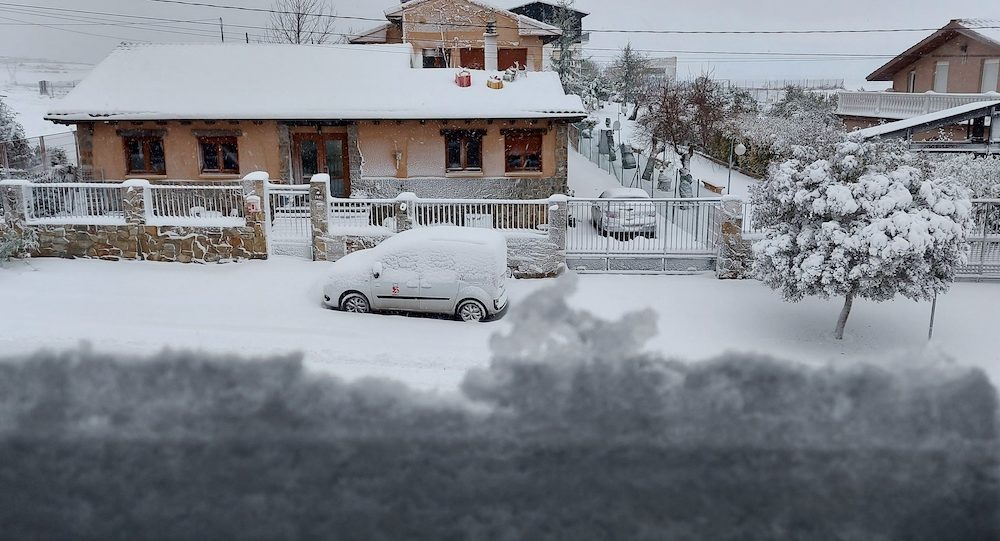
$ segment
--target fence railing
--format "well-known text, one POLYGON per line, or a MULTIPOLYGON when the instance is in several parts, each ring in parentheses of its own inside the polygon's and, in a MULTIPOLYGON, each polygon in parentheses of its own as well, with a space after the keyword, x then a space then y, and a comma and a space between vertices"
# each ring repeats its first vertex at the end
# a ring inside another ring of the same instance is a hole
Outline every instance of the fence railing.
POLYGON ((549 206, 548 200, 465 200, 419 199, 412 202, 410 215, 415 226, 446 224, 459 226, 507 230, 538 231, 549 222, 548 210, 549 206))
POLYGON ((141 212, 145 224, 160 226, 236 227, 246 225, 244 194, 242 184, 199 185, 195 184, 153 184, 140 180, 132 180, 125 182, 70 182, 62 183, 7 180, 20 189, 24 219, 29 224, 80 225, 125 225, 128 215, 126 200, 129 189, 142 190, 141 207, 136 201, 134 211, 141 212))
POLYGON ((354 199, 332 198, 329 201, 329 209, 328 226, 331 232, 345 234, 353 232, 366 232, 376 234, 390 234, 396 231, 395 199, 354 199))
POLYGON ((985 94, 929 93, 879 92, 845 92, 838 92, 837 114, 839 115, 894 119, 904 119, 980 101, 998 99, 995 95, 985 94))
POLYGON ((29 224, 122 225, 126 222, 123 204, 124 188, 121 184, 111 183, 24 183, 22 187, 25 220, 29 224))
POLYGON ((975 225, 973 232, 970 238, 970 251, 968 264, 958 271, 964 277, 1000 279, 1000 199, 979 199, 973 201, 973 214, 975 225))
POLYGON ((236 227, 245 225, 243 190, 242 184, 201 185, 163 184, 152 184, 145 191, 146 223, 150 225, 167 225, 180 226, 191 225, 211 227, 236 227))
POLYGON ((717 250, 721 212, 719 198, 650 199, 621 200, 573 198, 569 202, 569 226, 567 234, 567 252, 576 255, 620 255, 661 257, 672 254, 713 256, 717 250))

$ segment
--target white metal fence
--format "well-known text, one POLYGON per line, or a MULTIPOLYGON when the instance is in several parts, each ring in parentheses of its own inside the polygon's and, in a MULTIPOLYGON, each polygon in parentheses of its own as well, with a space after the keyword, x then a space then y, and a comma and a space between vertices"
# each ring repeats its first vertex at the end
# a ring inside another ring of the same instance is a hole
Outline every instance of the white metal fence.
POLYGON ((996 99, 995 95, 986 94, 926 93, 844 91, 838 93, 837 115, 858 116, 893 119, 906 119, 971 103, 996 99))
POLYGON ((168 185, 154 184, 147 187, 145 204, 146 210, 146 223, 150 225, 237 227, 245 225, 243 191, 242 184, 201 185, 177 184, 168 185))
POLYGON ((128 189, 139 189, 143 191, 144 222, 149 225, 164 226, 236 227, 246 225, 244 210, 244 195, 242 185, 233 183, 212 185, 182 184, 156 185, 143 181, 104 183, 79 182, 65 183, 15 181, 21 192, 25 222, 32 225, 124 225, 126 221, 126 197, 128 189))
POLYGON ((264 199, 269 250, 273 255, 289 255, 312 259, 313 255, 310 198, 309 185, 286 185, 267 182, 265 186, 266 195, 264 199))
POLYGON ((572 269, 585 272, 682 272, 711 269, 716 256, 721 222, 723 217, 719 198, 653 199, 619 200, 574 198, 569 201, 569 225, 567 233, 567 265, 572 269))
POLYGON ((24 183, 22 187, 25 220, 29 224, 119 225, 125 223, 125 216, 123 206, 124 187, 119 183, 24 183))
POLYGON ((1000 279, 1000 199, 981 199, 973 201, 973 214, 975 222, 975 228, 970 239, 970 255, 968 264, 958 272, 963 278, 984 279, 1000 279))
POLYGON ((461 226, 503 230, 540 231, 549 223, 549 202, 545 200, 464 200, 422 199, 413 201, 410 214, 416 226, 445 224, 461 226))

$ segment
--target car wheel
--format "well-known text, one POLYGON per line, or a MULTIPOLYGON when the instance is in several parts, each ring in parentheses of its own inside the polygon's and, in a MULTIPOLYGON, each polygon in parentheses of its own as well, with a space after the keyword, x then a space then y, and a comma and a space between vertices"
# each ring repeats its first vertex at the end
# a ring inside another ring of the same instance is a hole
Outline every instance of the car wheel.
POLYGON ((480 302, 473 300, 465 300, 458 304, 456 312, 457 316, 463 321, 472 322, 478 322, 483 320, 487 315, 485 306, 483 306, 480 302))
POLYGON ((368 313, 371 311, 369 302, 365 296, 359 293, 349 293, 342 298, 340 305, 342 311, 354 313, 368 313))

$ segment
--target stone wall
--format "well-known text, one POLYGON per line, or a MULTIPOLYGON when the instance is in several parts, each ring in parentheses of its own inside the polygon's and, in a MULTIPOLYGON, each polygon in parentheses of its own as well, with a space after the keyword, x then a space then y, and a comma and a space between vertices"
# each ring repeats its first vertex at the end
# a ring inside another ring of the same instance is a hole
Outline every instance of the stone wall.
MULTIPOLYGON (((38 235, 38 248, 32 255, 38 257, 87 258, 110 260, 143 260, 192 263, 229 262, 250 259, 266 259, 268 253, 262 212, 254 212, 247 215, 245 226, 235 227, 151 226, 145 223, 144 199, 143 191, 148 184, 143 181, 127 181, 122 204, 126 224, 116 225, 28 224, 23 213, 22 185, 0 184, 0 200, 5 208, 4 219, 10 226, 25 230, 34 230, 38 235)), ((263 193, 263 180, 247 182, 247 193, 263 193)))

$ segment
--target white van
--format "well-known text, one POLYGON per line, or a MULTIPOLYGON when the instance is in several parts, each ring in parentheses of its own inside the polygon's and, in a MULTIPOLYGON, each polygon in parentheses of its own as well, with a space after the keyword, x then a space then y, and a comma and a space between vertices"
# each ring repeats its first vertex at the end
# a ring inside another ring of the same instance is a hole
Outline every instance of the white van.
POLYGON ((506 241, 501 234, 488 229, 436 226, 413 229, 396 234, 373 248, 351 253, 333 264, 334 270, 324 289, 324 305, 359 314, 380 310, 448 314, 467 321, 480 321, 502 313, 507 307, 506 281, 508 277, 506 241))

